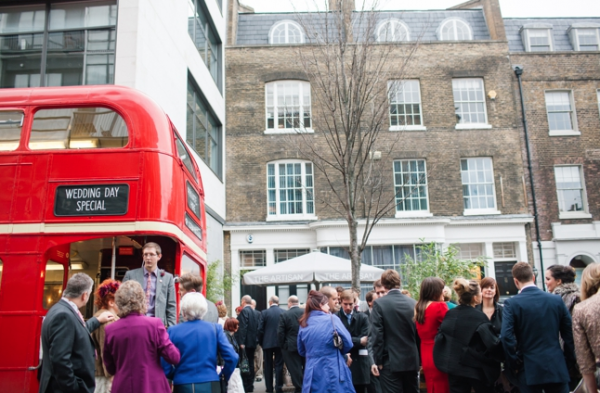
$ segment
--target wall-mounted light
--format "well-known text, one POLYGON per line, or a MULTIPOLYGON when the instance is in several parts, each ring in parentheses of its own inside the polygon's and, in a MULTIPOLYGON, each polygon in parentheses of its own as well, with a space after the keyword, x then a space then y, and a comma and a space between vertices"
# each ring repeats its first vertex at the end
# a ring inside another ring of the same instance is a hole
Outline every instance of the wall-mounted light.
POLYGON ((495 101, 496 97, 497 97, 497 93, 493 90, 492 90, 488 92, 488 96, 490 100, 495 101))
POLYGON ((369 159, 374 160, 380 160, 382 156, 382 155, 381 151, 373 151, 369 152, 369 159))

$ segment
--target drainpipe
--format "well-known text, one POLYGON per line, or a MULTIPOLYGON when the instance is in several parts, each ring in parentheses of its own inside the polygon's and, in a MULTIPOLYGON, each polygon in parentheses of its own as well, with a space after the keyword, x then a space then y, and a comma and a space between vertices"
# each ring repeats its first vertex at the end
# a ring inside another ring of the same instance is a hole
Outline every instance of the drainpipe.
MULTIPOLYGON (((534 222, 539 253, 541 272, 545 272, 543 260, 542 246, 541 241, 539 225, 539 221, 533 176, 531 155, 526 116, 525 105, 521 76, 523 72, 523 66, 519 65, 513 65, 513 68, 518 80, 522 113, 522 119, 524 130, 524 135, 527 158, 530 185, 532 197, 534 216, 534 222)), ((545 281, 542 277, 542 286, 544 291, 546 290, 545 281)))

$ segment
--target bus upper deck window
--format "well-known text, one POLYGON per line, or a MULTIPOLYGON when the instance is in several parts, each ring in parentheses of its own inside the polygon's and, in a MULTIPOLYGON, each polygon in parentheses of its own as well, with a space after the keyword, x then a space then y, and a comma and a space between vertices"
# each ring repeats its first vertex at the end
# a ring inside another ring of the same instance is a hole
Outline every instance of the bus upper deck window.
POLYGON ((47 261, 44 279, 44 288, 43 305, 44 309, 50 309, 53 305, 59 301, 62 296, 63 287, 64 269, 64 265, 51 261, 47 261))
POLYGON ((24 116, 23 112, 17 111, 0 111, 0 151, 11 151, 16 150, 19 144, 20 140, 24 116))
POLYGON ((182 141, 176 135, 176 146, 179 157, 182 161, 185 166, 196 181, 198 180, 189 154, 182 141))
POLYGON ((126 124, 120 115, 110 109, 98 107, 83 107, 81 108, 68 108, 46 109, 39 110, 35 113, 28 147, 33 150, 62 149, 85 149, 108 148, 121 148, 128 144, 128 132, 126 124))

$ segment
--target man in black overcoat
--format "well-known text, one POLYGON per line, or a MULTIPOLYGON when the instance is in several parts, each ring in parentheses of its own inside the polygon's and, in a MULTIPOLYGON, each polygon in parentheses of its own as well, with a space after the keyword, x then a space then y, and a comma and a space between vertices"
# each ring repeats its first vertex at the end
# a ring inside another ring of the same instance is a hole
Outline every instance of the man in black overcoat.
POLYGON ((259 342, 263 350, 264 358, 264 372, 266 391, 268 393, 273 393, 273 369, 275 369, 275 393, 282 393, 283 383, 283 359, 277 335, 280 317, 285 311, 279 307, 279 298, 276 296, 272 296, 269 300, 269 308, 262 311, 260 334, 259 335, 259 342))
POLYGON ((297 340, 299 328, 299 320, 305 311, 299 307, 299 301, 296 295, 288 297, 288 310, 281 314, 279 323, 277 336, 279 345, 282 350, 283 358, 291 377, 292 382, 295 388, 294 393, 302 393, 305 358, 299 355, 297 348, 297 340))
POLYGON ((255 377, 254 360, 255 352, 258 342, 258 336, 260 324, 260 313, 254 311, 251 306, 252 299, 248 294, 242 297, 241 301, 243 308, 237 318, 239 322, 239 326, 238 330, 235 334, 236 338, 241 350, 244 350, 248 359, 249 365, 250 373, 246 374, 242 374, 242 378, 244 386, 245 392, 249 393, 254 391, 254 381, 255 377))
POLYGON ((341 295, 341 310, 338 312, 338 316, 352 337, 353 347, 350 352, 352 362, 350 368, 351 370, 353 383, 356 393, 365 393, 370 382, 370 376, 371 370, 367 347, 367 343, 369 331, 369 318, 363 313, 354 311, 354 293, 350 290, 344 290, 341 295))
POLYGON ((47 313, 42 326, 42 337, 43 358, 39 389, 39 393, 56 392, 70 392, 93 393, 95 389, 95 358, 94 345, 90 334, 102 324, 115 318, 110 312, 106 312, 85 322, 79 309, 87 304, 92 292, 93 280, 84 273, 77 273, 70 278, 64 291, 63 296, 47 313))
POLYGON ((379 298, 373 302, 373 308, 371 312, 371 330, 369 336, 369 340, 372 347, 374 364, 371 369, 375 376, 379 373, 382 393, 419 393, 418 374, 419 367, 418 340, 415 323, 413 320, 416 301, 400 292, 400 276, 398 272, 388 269, 381 275, 381 283, 388 292, 385 296, 379 298))

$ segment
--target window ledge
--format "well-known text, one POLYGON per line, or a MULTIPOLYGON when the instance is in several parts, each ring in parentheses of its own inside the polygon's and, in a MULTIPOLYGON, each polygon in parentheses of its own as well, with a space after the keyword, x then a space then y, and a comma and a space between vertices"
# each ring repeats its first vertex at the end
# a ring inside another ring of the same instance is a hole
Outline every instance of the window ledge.
POLYGON ((395 215, 395 218, 403 218, 424 217, 431 217, 434 215, 428 211, 403 211, 399 212, 397 211, 395 215))
POLYGON ((266 129, 263 134, 293 134, 310 133, 314 133, 314 129, 310 128, 295 128, 291 129, 266 129))
POLYGON ((487 215, 500 215, 501 213, 500 211, 493 209, 468 209, 470 210, 465 209, 463 215, 466 216, 487 215))
POLYGON ((492 125, 490 124, 476 123, 468 123, 466 124, 456 124, 455 129, 460 130, 485 129, 492 129, 492 125))
POLYGON ((592 218, 592 214, 591 214, 584 212, 559 212, 559 219, 585 219, 592 218))
POLYGON ((581 132, 576 130, 552 130, 550 131, 549 132, 549 136, 580 136, 581 134, 581 132))
POLYGON ((420 125, 408 125, 406 126, 390 126, 389 131, 425 131, 428 129, 424 126, 420 125))
POLYGON ((314 215, 310 215, 299 214, 295 215, 267 215, 266 222, 272 221, 314 221, 318 220, 318 217, 314 215))

